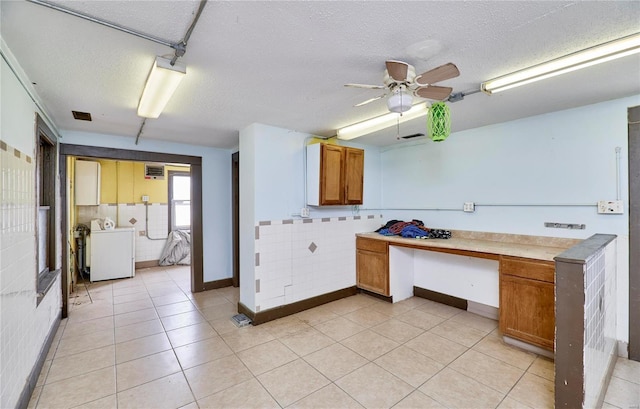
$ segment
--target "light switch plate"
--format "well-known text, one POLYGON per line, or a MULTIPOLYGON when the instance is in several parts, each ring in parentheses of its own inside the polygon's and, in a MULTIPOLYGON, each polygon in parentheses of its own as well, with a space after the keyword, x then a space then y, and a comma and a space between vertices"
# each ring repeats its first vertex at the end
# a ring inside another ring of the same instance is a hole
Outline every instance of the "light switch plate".
POLYGON ((619 200, 613 201, 598 201, 598 214, 623 214, 623 202, 619 200))

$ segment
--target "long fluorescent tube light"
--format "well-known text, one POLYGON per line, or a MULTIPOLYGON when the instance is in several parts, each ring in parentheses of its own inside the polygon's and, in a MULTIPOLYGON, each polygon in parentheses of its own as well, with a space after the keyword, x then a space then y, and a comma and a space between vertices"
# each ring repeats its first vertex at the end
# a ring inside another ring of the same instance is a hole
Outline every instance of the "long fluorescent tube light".
POLYGON ((137 115, 146 118, 158 118, 181 81, 186 74, 186 66, 177 62, 172 66, 169 59, 161 57, 157 57, 148 77, 138 106, 137 115))
POLYGON ((488 94, 492 94, 573 71, 620 58, 640 52, 640 32, 626 37, 596 46, 525 69, 503 76, 488 81, 481 84, 481 90, 488 94))
POLYGON ((398 119, 402 123, 420 116, 427 114, 428 110, 426 103, 415 105, 410 109, 401 115, 397 113, 390 113, 351 125, 337 130, 337 138, 343 140, 349 140, 371 133, 390 127, 398 123, 398 119))

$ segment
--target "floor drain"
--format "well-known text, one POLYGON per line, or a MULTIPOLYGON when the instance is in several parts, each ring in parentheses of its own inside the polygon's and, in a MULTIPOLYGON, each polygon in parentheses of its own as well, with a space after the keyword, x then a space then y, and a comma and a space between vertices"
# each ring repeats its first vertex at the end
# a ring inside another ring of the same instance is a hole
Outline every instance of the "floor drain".
POLYGON ((244 314, 236 314, 238 315, 234 315, 231 319, 234 324, 238 327, 242 327, 250 325, 252 322, 250 318, 249 318, 244 314))

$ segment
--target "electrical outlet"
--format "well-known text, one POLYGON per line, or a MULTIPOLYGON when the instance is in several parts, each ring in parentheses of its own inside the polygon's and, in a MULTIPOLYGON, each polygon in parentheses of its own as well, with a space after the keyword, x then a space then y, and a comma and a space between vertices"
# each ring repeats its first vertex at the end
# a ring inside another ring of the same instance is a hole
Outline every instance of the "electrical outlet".
POLYGON ((463 211, 466 212, 474 212, 475 210, 475 206, 474 202, 465 202, 463 207, 463 211))
POLYGON ((142 198, 142 202, 146 202, 145 203, 149 201, 149 196, 147 195, 143 195, 142 198))
POLYGON ((619 200, 613 201, 598 201, 598 214, 623 214, 623 202, 619 200))
POLYGON ((308 207, 302 207, 300 213, 301 217, 307 218, 310 217, 310 211, 308 207))

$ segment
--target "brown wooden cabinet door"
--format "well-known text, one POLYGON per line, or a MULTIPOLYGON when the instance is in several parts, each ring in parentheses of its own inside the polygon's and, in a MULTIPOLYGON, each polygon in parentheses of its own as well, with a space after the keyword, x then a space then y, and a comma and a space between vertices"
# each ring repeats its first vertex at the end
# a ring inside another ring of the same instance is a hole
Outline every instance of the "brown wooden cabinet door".
POLYGON ((320 205, 335 205, 344 204, 344 181, 343 177, 344 167, 344 156, 342 147, 333 145, 323 144, 321 148, 320 169, 321 167, 320 175, 321 179, 320 184, 320 205))
POLYGON ((386 253, 381 253, 364 250, 357 250, 356 268, 357 272, 357 287, 382 295, 389 296, 389 285, 388 258, 386 253))
POLYGON ((364 160, 364 151, 360 149, 349 148, 345 148, 345 203, 353 205, 358 204, 363 204, 363 182, 364 160))
POLYGON ((555 323, 554 299, 554 283, 533 280, 511 275, 501 274, 500 281, 500 329, 503 334, 550 350, 554 350, 555 323))

